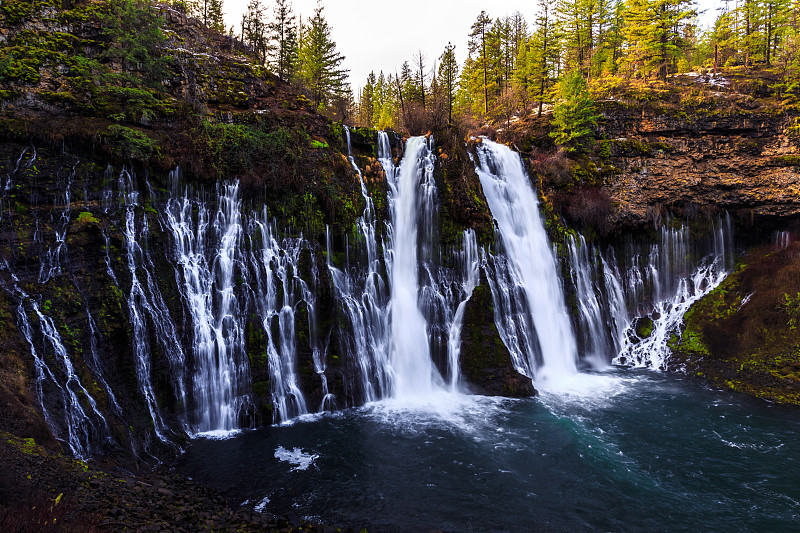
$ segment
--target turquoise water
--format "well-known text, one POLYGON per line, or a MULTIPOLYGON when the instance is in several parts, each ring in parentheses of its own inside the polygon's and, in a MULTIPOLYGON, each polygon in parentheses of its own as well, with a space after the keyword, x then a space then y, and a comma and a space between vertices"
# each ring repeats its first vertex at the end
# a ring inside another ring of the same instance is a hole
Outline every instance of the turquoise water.
POLYGON ((242 433, 226 440, 196 439, 179 463, 182 473, 218 488, 231 499, 276 514, 292 511, 314 520, 378 531, 590 531, 798 531, 800 522, 800 410, 771 405, 708 387, 695 379, 646 371, 619 370, 591 375, 583 374, 576 381, 527 401, 441 394, 421 401, 416 406, 380 403, 327 415, 307 417, 291 424, 242 433))

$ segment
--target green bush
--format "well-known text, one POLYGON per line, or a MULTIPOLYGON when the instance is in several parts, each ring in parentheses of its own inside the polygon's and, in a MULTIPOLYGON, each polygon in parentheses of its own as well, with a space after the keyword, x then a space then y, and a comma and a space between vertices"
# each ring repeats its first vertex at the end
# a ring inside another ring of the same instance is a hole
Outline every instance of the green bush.
POLYGON ((249 173, 255 165, 276 172, 283 166, 294 166, 297 162, 296 146, 300 145, 293 137, 290 131, 283 128, 269 130, 267 125, 260 122, 253 124, 236 124, 213 122, 207 119, 191 132, 192 141, 206 168, 216 178, 224 178, 249 173))
POLYGON ((130 159, 138 161, 147 162, 154 157, 160 157, 160 150, 157 142, 142 132, 117 124, 112 124, 107 129, 107 136, 109 139, 112 153, 124 159, 130 159))

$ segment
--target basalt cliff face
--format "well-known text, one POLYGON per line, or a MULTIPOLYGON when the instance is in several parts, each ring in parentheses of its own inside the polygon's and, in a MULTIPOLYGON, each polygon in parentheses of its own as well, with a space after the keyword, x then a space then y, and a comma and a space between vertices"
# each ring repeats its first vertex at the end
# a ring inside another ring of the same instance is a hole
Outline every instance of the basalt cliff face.
POLYGON ((627 109, 621 104, 609 103, 604 106, 604 130, 612 140, 607 142, 612 163, 620 172, 607 182, 607 189, 616 206, 612 219, 617 223, 637 223, 648 219, 660 208, 680 212, 713 208, 726 210, 742 218, 790 217, 800 215, 800 179, 797 141, 785 133, 792 122, 791 115, 774 108, 766 108, 746 96, 712 91, 710 105, 725 106, 727 111, 718 115, 679 117, 627 109))

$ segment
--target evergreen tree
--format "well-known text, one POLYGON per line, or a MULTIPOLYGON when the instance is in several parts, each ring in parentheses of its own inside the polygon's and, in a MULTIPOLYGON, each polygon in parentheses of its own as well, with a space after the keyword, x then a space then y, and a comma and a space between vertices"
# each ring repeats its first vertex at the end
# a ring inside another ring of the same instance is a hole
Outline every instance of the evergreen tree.
POLYGON ((559 85, 559 102, 554 108, 552 124, 554 129, 549 135, 554 138, 555 143, 563 146, 569 151, 583 151, 594 136, 594 128, 597 124, 598 116, 594 102, 589 94, 585 79, 578 69, 565 74, 559 85))
POLYGON ((368 76, 365 84, 360 93, 358 105, 358 121, 361 126, 366 127, 371 127, 374 125, 375 97, 377 81, 374 72, 370 72, 368 76))
POLYGON ((589 57, 590 57, 594 46, 593 23, 595 15, 596 0, 559 0, 556 4, 555 14, 558 20, 560 31, 563 37, 563 43, 568 68, 579 69, 588 76, 589 57))
POLYGON ((264 9, 260 0, 250 0, 247 10, 243 16, 242 29, 242 37, 244 41, 255 53, 259 61, 263 63, 266 59, 268 44, 266 32, 267 26, 264 20, 264 9))
MULTIPOLYGON (((163 20, 145 0, 109 0, 108 11, 99 15, 103 36, 111 42, 101 55, 106 58, 119 61, 123 71, 138 71, 142 73, 141 77, 152 85, 160 88, 160 82, 168 75, 169 57, 163 55, 160 46, 167 40, 162 31, 163 20)), ((138 85, 139 76, 123 74, 120 78, 124 86, 138 85)))
POLYGON ((380 129, 386 129, 395 125, 399 119, 397 115, 399 107, 398 104, 398 84, 397 79, 390 76, 386 77, 381 70, 377 80, 374 93, 374 103, 373 114, 374 126, 380 129))
POLYGON ((625 41, 623 19, 624 21, 624 4, 623 0, 614 0, 610 13, 610 22, 606 36, 607 53, 603 61, 602 72, 609 74, 616 74, 619 64, 624 52, 625 41))
POLYGON ((274 72, 282 81, 291 81, 295 76, 298 64, 298 37, 295 27, 296 21, 292 9, 290 0, 275 0, 274 13, 274 19, 268 26, 269 38, 273 52, 271 66, 274 72))
POLYGON ((401 105, 402 114, 405 118, 406 110, 406 103, 410 103, 413 99, 415 91, 414 76, 408 61, 405 61, 402 65, 398 79, 397 90, 401 105))
POLYGON ((349 88, 347 81, 348 70, 341 67, 344 58, 336 49, 336 43, 332 40, 330 27, 323 15, 323 6, 319 3, 310 21, 308 28, 303 30, 299 52, 301 81, 308 87, 312 94, 314 104, 318 109, 323 110, 337 97, 343 97, 349 88))
POLYGON ((552 0, 539 0, 539 14, 536 20, 536 30, 527 43, 525 65, 520 65, 520 72, 524 73, 524 84, 531 98, 538 102, 537 116, 541 116, 545 102, 559 62, 558 45, 558 38, 554 21, 554 4, 552 0))
POLYGON ((677 56, 688 47, 688 43, 683 39, 682 30, 695 14, 690 8, 691 0, 628 0, 625 13, 626 33, 629 49, 628 60, 639 73, 648 75, 655 70, 659 79, 666 80, 670 67, 677 63, 677 56))
POLYGON ((223 0, 185 0, 185 5, 187 6, 189 14, 198 18, 209 28, 213 29, 221 33, 225 33, 225 28, 223 16, 223 0))
POLYGON ((455 53, 455 46, 449 43, 440 57, 440 62, 438 72, 438 76, 447 102, 448 114, 448 122, 452 124, 452 116, 453 102, 457 85, 457 80, 459 68, 455 53))
MULTIPOLYGON (((481 11, 477 19, 471 27, 471 31, 469 37, 469 49, 470 59, 475 54, 474 60, 475 66, 482 75, 482 82, 484 113, 488 115, 489 107, 489 79, 490 59, 487 52, 490 36, 490 30, 492 22, 490 18, 485 11, 481 11)), ((474 69, 467 69, 465 65, 465 73, 470 72, 474 69)))

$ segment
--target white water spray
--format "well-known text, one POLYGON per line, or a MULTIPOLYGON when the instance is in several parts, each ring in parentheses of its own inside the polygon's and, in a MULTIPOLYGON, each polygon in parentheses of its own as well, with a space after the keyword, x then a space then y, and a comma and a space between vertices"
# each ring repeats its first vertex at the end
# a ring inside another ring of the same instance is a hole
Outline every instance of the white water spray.
POLYGON ((549 380, 555 381, 576 374, 577 348, 566 310, 555 260, 538 209, 538 199, 523 168, 519 155, 502 145, 484 139, 477 151, 478 159, 477 170, 489 207, 496 222, 506 256, 508 279, 497 278, 492 291, 496 298, 502 290, 506 303, 494 298, 496 307, 518 315, 523 322, 528 317, 516 314, 521 310, 527 310, 532 327, 519 328, 515 331, 508 327, 509 323, 496 315, 496 324, 506 345, 512 352, 524 348, 527 353, 511 353, 518 363, 518 370, 536 379, 537 383, 549 380), (513 339, 520 332, 526 339, 513 339))
MULTIPOLYGON (((433 156, 425 137, 414 137, 407 141, 404 157, 399 168, 385 168, 390 189, 389 200, 392 213, 392 219, 387 258, 387 269, 390 273, 391 285, 391 325, 392 339, 390 360, 394 375, 393 397, 398 398, 416 398, 428 396, 441 386, 442 380, 432 362, 427 332, 427 323, 419 307, 418 220, 418 191, 421 187, 424 193, 429 193, 433 170, 433 156)), ((423 213, 428 208, 422 195, 423 213)))

